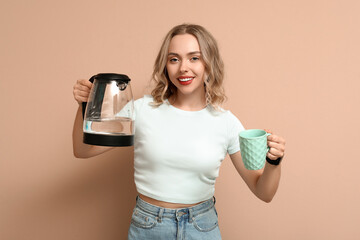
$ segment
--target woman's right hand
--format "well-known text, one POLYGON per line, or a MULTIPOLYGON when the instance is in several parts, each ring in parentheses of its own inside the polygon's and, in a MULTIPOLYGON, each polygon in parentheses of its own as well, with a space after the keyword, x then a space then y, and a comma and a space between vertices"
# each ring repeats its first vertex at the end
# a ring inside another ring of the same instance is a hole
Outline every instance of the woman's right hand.
POLYGON ((77 81, 73 88, 73 94, 76 101, 80 104, 83 102, 87 102, 90 93, 91 87, 92 89, 92 84, 89 80, 83 79, 79 80, 77 80, 77 81))

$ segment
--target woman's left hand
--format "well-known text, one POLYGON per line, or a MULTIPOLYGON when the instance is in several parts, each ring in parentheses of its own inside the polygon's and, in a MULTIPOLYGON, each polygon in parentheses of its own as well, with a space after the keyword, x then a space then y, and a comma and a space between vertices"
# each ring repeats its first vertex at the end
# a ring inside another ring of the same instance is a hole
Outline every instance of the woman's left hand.
POLYGON ((267 137, 267 139, 268 147, 270 148, 267 154, 267 157, 272 160, 278 160, 276 159, 281 158, 284 156, 285 148, 285 139, 279 136, 272 133, 271 131, 265 130, 267 132, 272 134, 267 137))

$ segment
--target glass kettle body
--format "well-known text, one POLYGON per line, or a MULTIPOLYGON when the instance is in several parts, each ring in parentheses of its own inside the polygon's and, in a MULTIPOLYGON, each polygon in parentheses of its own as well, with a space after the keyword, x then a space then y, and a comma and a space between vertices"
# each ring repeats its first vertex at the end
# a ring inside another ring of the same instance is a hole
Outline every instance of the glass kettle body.
POLYGON ((84 118, 83 127, 83 142, 87 144, 103 146, 132 146, 134 142, 134 123, 133 119, 134 107, 134 101, 130 84, 130 79, 127 75, 111 73, 100 73, 89 79, 93 84, 87 103, 83 103, 84 118))

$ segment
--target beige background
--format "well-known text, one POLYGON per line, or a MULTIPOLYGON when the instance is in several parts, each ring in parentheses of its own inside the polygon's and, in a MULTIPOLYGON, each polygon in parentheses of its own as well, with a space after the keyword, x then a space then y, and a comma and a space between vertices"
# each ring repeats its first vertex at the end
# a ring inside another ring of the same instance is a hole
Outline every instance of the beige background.
POLYGON ((360 42, 360 1, 313 0, 297 1, 285 0, 273 1, 259 0, 245 1, 231 0, 217 1, 201 0, 173 1, 67 0, 59 1, 37 0, 1 0, 0 5, 0 67, 1 71, 0 86, 1 115, 0 120, 0 240, 106 240, 125 239, 136 194, 133 182, 133 148, 121 148, 92 159, 76 159, 72 154, 71 132, 77 105, 72 96, 72 87, 78 78, 87 78, 99 72, 118 72, 130 75, 135 98, 141 97, 147 90, 154 60, 163 37, 172 26, 186 22, 201 24, 208 28, 218 40, 226 66, 226 92, 229 97, 225 107, 231 110, 247 128, 268 128, 287 139, 287 148, 281 183, 277 195, 270 204, 263 203, 252 195, 236 172, 228 157, 224 161, 216 187, 217 205, 223 240, 249 239, 293 240, 308 239, 360 239, 360 197, 359 150, 360 116, 359 112, 360 42))

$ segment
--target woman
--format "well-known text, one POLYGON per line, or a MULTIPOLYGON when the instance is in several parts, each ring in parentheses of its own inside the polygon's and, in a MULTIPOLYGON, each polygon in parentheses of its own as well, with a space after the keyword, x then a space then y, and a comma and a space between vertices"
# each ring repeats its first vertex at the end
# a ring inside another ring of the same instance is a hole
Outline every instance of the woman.
MULTIPOLYGON (((206 29, 197 25, 184 24, 175 27, 168 33, 164 40, 154 65, 153 79, 156 85, 151 94, 135 101, 135 139, 134 156, 135 180, 138 196, 129 231, 128 239, 221 239, 215 207, 214 188, 222 161, 228 153, 235 167, 252 192, 263 201, 270 202, 275 194, 279 184, 281 168, 278 160, 284 156, 285 142, 283 138, 274 134, 268 136, 268 144, 270 148, 265 166, 262 170, 246 170, 241 158, 238 135, 244 128, 238 119, 229 111, 222 110, 220 106, 225 98, 223 87, 223 63, 220 57, 216 41, 206 29)), ((80 105, 74 125, 73 136, 74 156, 84 158, 93 157, 112 148, 86 145, 82 141, 82 126, 81 103, 87 100, 92 84, 86 80, 78 80, 74 87, 74 96, 80 105)))

